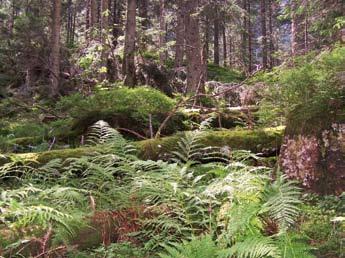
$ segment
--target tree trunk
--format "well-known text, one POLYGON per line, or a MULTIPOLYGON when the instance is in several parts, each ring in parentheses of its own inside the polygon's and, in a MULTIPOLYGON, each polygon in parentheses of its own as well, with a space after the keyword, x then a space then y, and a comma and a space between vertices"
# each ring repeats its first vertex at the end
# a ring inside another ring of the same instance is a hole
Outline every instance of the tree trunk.
POLYGON ((59 91, 60 68, 60 44, 61 22, 61 0, 54 0, 53 4, 52 17, 52 22, 51 49, 51 69, 50 74, 51 84, 50 95, 51 97, 55 97, 58 95, 59 91))
POLYGON ((229 40, 229 66, 231 69, 233 62, 233 51, 234 53, 233 44, 233 38, 230 32, 229 34, 229 38, 228 36, 229 40))
POLYGON ((66 45, 69 46, 70 44, 71 37, 73 25, 73 21, 72 6, 72 0, 68 0, 67 5, 67 16, 66 33, 67 31, 66 40, 66 45))
POLYGON ((160 63, 162 66, 165 62, 166 58, 164 49, 165 47, 166 36, 166 31, 165 12, 165 0, 160 0, 159 19, 159 26, 160 30, 159 41, 159 50, 160 56, 159 54, 160 63))
POLYGON ((141 19, 141 27, 143 31, 144 32, 140 43, 142 44, 139 47, 140 49, 145 50, 147 49, 147 45, 149 41, 149 38, 146 34, 145 36, 145 32, 149 27, 148 6, 148 0, 139 0, 137 1, 138 7, 139 16, 141 19))
POLYGON ((206 58, 208 59, 210 51, 210 28, 209 24, 210 20, 207 14, 206 17, 206 18, 204 26, 205 27, 204 40, 206 54, 206 58))
MULTIPOLYGON (((241 53, 242 55, 243 69, 246 69, 247 67, 248 62, 247 47, 247 33, 248 35, 247 28, 247 17, 248 16, 244 15, 242 24, 243 23, 241 35, 241 45, 242 49, 241 53)), ((243 0, 242 2, 243 6, 243 9, 247 11, 247 0, 243 0)))
POLYGON ((251 15, 251 7, 250 0, 248 0, 247 4, 248 20, 247 30, 248 36, 248 72, 251 73, 252 73, 253 62, 252 59, 253 59, 252 56, 252 32, 251 15))
POLYGON ((222 28, 223 44, 223 61, 225 68, 227 65, 227 44, 226 29, 225 25, 223 23, 222 28))
POLYGON ((220 62, 220 53, 219 40, 220 28, 219 19, 217 14, 216 12, 216 16, 214 20, 214 64, 215 64, 219 66, 220 62))
POLYGON ((184 53, 185 43, 185 23, 184 25, 185 15, 183 3, 183 0, 179 0, 178 3, 177 17, 176 36, 175 56, 175 67, 181 67, 183 64, 184 53))
POLYGON ((198 6, 198 0, 188 0, 185 5, 187 12, 185 22, 186 33, 185 31, 186 39, 186 54, 188 63, 187 66, 187 92, 196 94, 204 91, 204 76, 205 66, 202 53, 203 52, 201 44, 199 29, 199 20, 196 14, 198 6))
POLYGON ((273 21, 274 17, 273 16, 273 4, 272 0, 269 0, 268 4, 269 6, 269 62, 271 70, 275 65, 274 54, 274 36, 273 21))
POLYGON ((101 58, 101 67, 107 69, 100 69, 102 70, 100 74, 101 80, 105 80, 107 77, 109 67, 108 64, 109 48, 107 40, 109 25, 109 4, 108 0, 101 0, 101 12, 100 16, 101 16, 100 22, 101 28, 101 43, 102 47, 101 58))
POLYGON ((123 73, 125 77, 124 84, 133 88, 136 84, 136 76, 135 61, 136 29, 136 0, 127 0, 127 17, 126 24, 125 43, 124 54, 123 69, 123 73))
POLYGON ((90 27, 95 27, 97 23, 98 17, 98 13, 97 0, 90 0, 90 23, 91 21, 90 27))
POLYGON ((294 57, 297 53, 297 45, 298 47, 297 38, 298 38, 297 33, 297 17, 296 10, 297 8, 295 0, 291 0, 291 52, 294 57))
POLYGON ((268 60, 267 45, 267 38, 266 19, 266 0, 261 0, 260 3, 261 24, 262 42, 262 65, 263 69, 267 69, 268 60))

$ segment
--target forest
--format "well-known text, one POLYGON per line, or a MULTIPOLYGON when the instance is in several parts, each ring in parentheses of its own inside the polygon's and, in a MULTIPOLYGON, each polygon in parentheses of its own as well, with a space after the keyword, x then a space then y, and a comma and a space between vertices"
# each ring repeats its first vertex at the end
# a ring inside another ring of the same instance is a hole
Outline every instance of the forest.
POLYGON ((0 0, 0 257, 57 258, 318 258, 345 258, 345 0, 50 0, 0 0))

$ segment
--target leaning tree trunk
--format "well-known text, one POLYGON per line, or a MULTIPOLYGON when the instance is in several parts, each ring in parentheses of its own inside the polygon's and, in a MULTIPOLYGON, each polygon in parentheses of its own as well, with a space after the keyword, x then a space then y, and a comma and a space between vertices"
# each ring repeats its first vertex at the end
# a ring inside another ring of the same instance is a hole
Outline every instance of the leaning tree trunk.
POLYGON ((60 44, 61 22, 61 0, 54 0, 53 4, 52 17, 52 24, 51 47, 51 61, 50 76, 51 84, 50 95, 51 97, 55 97, 58 95, 59 91, 60 68, 60 44))
POLYGON ((125 77, 124 82, 125 85, 132 87, 136 85, 136 74, 135 61, 136 29, 136 0, 127 0, 127 18, 126 22, 125 43, 124 55, 123 68, 123 73, 125 77))
POLYGON ((198 0, 188 0, 185 5, 187 12, 185 19, 186 37, 186 54, 188 63, 187 66, 187 92, 196 94, 204 91, 205 71, 204 73, 205 68, 204 59, 202 54, 203 50, 201 44, 199 29, 199 20, 196 14, 198 6, 198 0))

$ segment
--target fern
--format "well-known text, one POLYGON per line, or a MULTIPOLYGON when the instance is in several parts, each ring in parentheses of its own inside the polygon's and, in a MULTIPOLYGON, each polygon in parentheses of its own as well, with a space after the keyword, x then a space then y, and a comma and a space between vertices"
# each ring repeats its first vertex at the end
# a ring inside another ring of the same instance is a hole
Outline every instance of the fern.
POLYGON ((244 241, 235 243, 232 247, 222 253, 221 257, 232 257, 234 256, 238 258, 264 258, 268 257, 275 258, 280 258, 281 254, 279 248, 275 244, 272 238, 259 236, 254 236, 252 237, 247 237, 244 241))
POLYGON ((72 216, 61 212, 53 208, 41 205, 33 206, 22 206, 19 202, 11 202, 9 207, 4 210, 0 217, 4 221, 10 221, 10 228, 21 228, 34 225, 46 228, 50 225, 53 224, 60 226, 67 232, 72 236, 75 232, 73 228, 74 223, 69 224, 73 218, 72 216))
POLYGON ((312 249, 311 248, 309 244, 299 236, 296 234, 289 233, 285 233, 280 236, 277 242, 282 254, 281 258, 301 258, 299 257, 308 258, 314 258, 315 256, 311 254, 312 249))
POLYGON ((217 247, 215 243, 212 239, 210 235, 207 235, 196 238, 194 236, 191 241, 187 242, 186 240, 179 244, 171 244, 170 246, 164 245, 165 252, 158 255, 162 258, 214 258, 218 257, 219 248, 217 247))
POLYGON ((301 204, 300 198, 301 190, 296 186, 294 181, 288 181, 286 176, 281 175, 276 181, 271 184, 267 184, 263 197, 264 199, 264 204, 261 212, 267 212, 271 218, 275 220, 280 225, 281 229, 285 229, 294 223, 299 214, 299 209, 298 205, 301 204))
POLYGON ((118 155, 122 155, 122 156, 135 153, 136 149, 132 145, 128 144, 127 140, 115 129, 111 127, 106 121, 100 120, 90 127, 86 139, 86 143, 90 145, 94 145, 105 144, 111 149, 109 150, 115 151, 118 155))

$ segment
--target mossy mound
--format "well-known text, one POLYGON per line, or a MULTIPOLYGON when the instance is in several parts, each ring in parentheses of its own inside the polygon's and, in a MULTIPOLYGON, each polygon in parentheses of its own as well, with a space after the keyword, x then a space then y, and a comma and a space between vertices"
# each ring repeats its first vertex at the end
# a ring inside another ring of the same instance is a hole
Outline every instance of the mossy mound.
POLYGON ((210 80, 217 81, 225 83, 235 82, 239 82, 244 80, 244 74, 236 70, 229 69, 224 67, 218 66, 214 64, 208 64, 208 79, 210 80))

